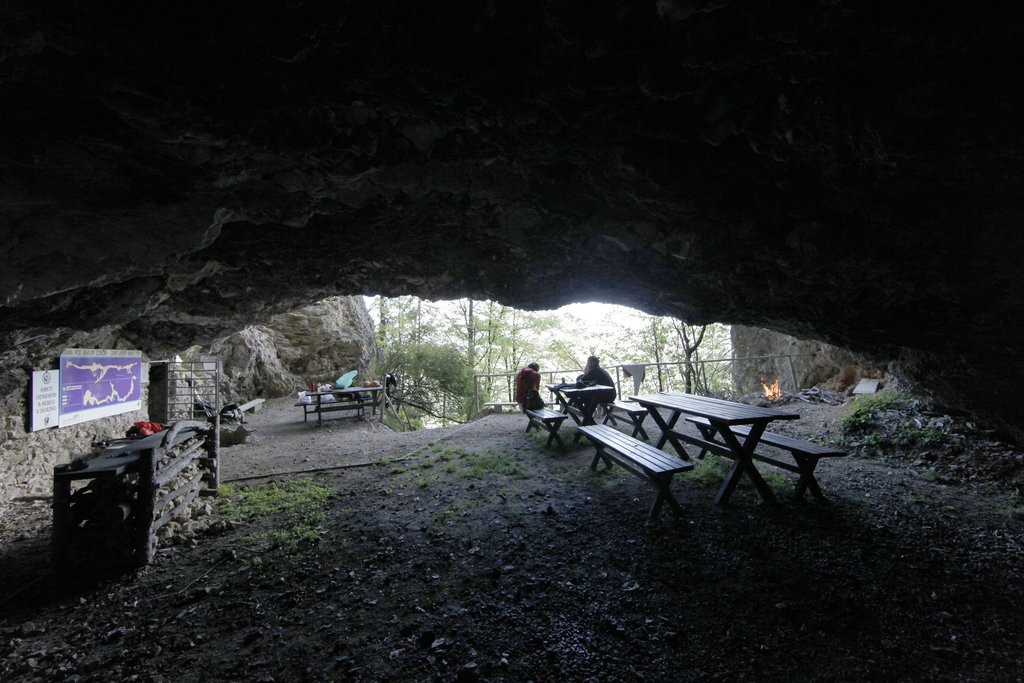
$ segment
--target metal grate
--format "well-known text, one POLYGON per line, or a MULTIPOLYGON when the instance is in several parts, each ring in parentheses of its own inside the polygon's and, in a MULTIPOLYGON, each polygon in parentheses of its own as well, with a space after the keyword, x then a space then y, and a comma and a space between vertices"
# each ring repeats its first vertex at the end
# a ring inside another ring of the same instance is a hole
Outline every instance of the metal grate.
POLYGON ((219 390, 221 368, 219 359, 205 360, 193 361, 171 361, 167 362, 166 404, 167 422, 175 422, 181 420, 205 420, 219 414, 221 408, 219 390))

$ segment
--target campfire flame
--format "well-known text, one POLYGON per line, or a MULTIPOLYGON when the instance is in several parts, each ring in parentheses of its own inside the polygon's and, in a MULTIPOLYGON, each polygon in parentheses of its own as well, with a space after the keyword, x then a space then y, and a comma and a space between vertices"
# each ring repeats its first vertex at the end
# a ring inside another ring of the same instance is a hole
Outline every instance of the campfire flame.
POLYGON ((780 387, 779 380, 777 377, 770 385, 765 384, 763 380, 760 382, 763 389, 764 397, 770 401, 775 401, 781 399, 783 393, 780 387))

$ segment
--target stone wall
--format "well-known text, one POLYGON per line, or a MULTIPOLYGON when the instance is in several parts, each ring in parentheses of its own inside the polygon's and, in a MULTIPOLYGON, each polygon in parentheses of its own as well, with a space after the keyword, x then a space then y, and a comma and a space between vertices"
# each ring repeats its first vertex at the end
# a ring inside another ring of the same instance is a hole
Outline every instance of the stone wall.
POLYGON ((53 467, 90 453, 93 440, 124 436, 127 430, 134 422, 148 420, 145 385, 141 410, 86 422, 63 428, 52 428, 34 432, 27 432, 25 401, 10 401, 7 405, 13 407, 12 412, 5 413, 0 441, 0 504, 17 497, 52 494, 53 467))
POLYGON ((766 329, 733 324, 730 331, 735 358, 748 358, 764 356, 791 356, 786 358, 773 358, 734 362, 733 377, 738 393, 743 394, 761 390, 761 382, 770 383, 778 377, 782 391, 793 392, 813 386, 821 386, 836 391, 847 391, 862 377, 884 377, 885 371, 843 349, 815 340, 805 340, 766 329))

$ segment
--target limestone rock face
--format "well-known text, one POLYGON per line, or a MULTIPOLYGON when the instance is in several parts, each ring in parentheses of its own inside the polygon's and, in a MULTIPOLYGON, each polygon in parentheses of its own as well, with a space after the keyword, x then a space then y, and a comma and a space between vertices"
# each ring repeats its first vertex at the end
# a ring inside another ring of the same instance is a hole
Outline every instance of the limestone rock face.
POLYGON ((753 359, 733 363, 733 379, 739 393, 760 391, 762 382, 769 384, 777 378, 783 391, 794 392, 804 388, 822 385, 834 390, 845 390, 862 377, 882 377, 885 371, 869 361, 845 350, 819 341, 801 339, 762 328, 734 325, 730 331, 734 357, 753 359), (790 356, 786 358, 759 358, 766 356, 790 356))
MULTIPOLYGON (((767 327, 894 361, 900 375, 1024 439, 1024 402, 1016 400, 1024 375, 1018 340, 1024 317, 1023 161, 1019 152, 1023 6, 1008 2, 979 11, 968 3, 633 2, 315 3, 152 3, 126 11, 115 3, 53 3, 13 0, 0 4, 0 94, 5 116, 0 136, 0 349, 6 349, 0 389, 22 390, 24 369, 47 361, 53 349, 38 338, 106 329, 120 341, 154 356, 217 340, 329 295, 369 294, 474 297, 537 310, 575 301, 604 300, 689 320, 767 327)), ((253 366, 272 367, 268 349, 253 366)))
POLYGON ((227 383, 226 400, 244 401, 257 397, 276 397, 289 395, 308 386, 311 381, 332 382, 340 375, 350 370, 358 370, 357 379, 369 379, 376 348, 373 325, 361 297, 332 297, 273 317, 265 325, 249 326, 237 333, 217 341, 211 347, 212 354, 220 358, 227 383))

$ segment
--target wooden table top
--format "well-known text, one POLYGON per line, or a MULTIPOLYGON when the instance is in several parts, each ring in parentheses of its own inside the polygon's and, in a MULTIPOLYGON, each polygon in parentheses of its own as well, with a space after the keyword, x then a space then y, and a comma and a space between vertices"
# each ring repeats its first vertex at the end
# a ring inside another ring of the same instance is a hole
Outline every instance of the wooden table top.
POLYGON ((779 420, 791 420, 800 418, 799 414, 713 398, 681 393, 661 393, 648 395, 630 396, 633 400, 643 405, 675 410, 702 417, 719 424, 746 424, 779 420))
POLYGON ((581 387, 569 386, 562 388, 556 384, 551 385, 547 385, 548 389, 555 392, 560 391, 567 394, 573 394, 591 391, 615 389, 614 387, 603 385, 596 385, 581 387))
POLYGON ((354 386, 343 389, 333 389, 329 391, 317 392, 306 391, 306 396, 320 396, 331 395, 339 393, 349 393, 366 392, 381 391, 385 387, 381 386, 372 387, 354 386))

